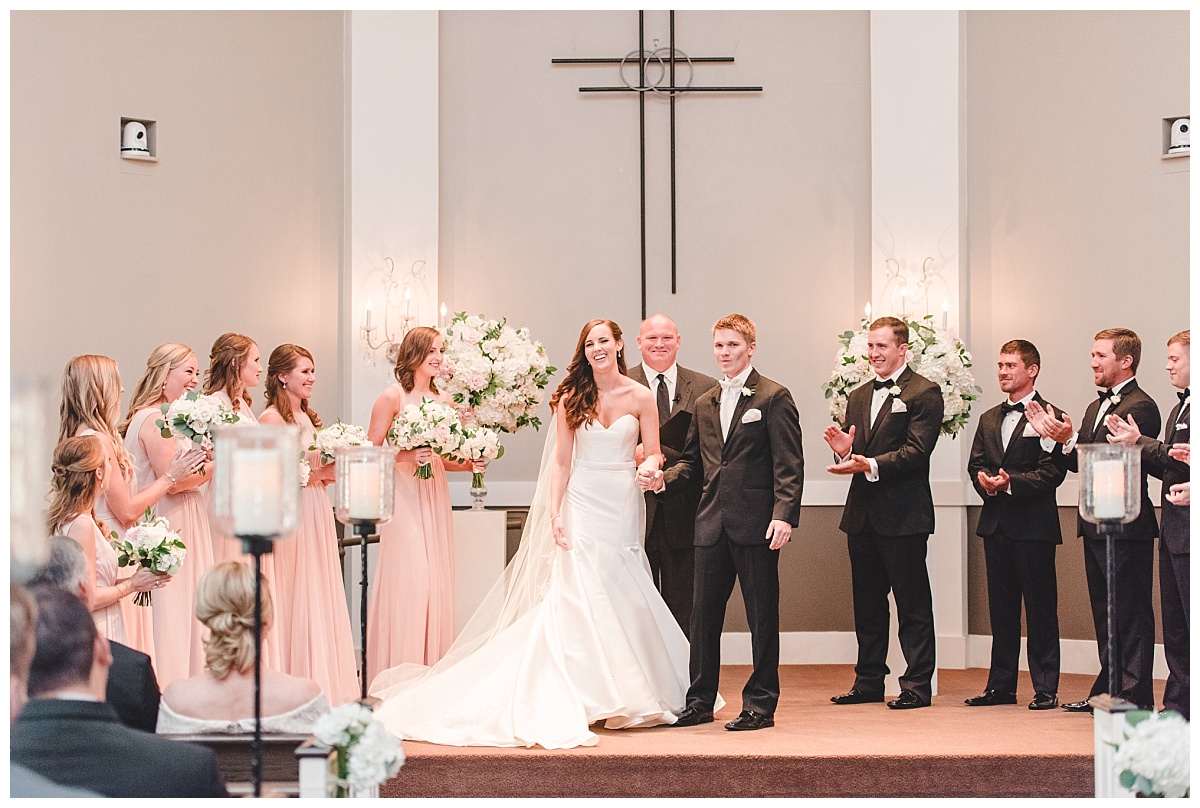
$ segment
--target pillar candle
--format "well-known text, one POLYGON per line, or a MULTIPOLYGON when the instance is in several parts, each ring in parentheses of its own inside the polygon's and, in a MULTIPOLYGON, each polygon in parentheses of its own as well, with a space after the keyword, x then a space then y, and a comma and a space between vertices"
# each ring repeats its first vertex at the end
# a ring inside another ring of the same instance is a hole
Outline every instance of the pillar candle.
POLYGON ((1094 462, 1092 472, 1093 504, 1093 514, 1098 519, 1122 519, 1125 514, 1125 469, 1122 460, 1098 460, 1094 462))
POLYGON ((377 462, 351 463, 348 469, 349 485, 348 511, 350 519, 377 519, 381 518, 381 471, 377 462))
POLYGON ((277 452, 269 449, 238 449, 233 454, 231 466, 232 510, 235 534, 241 536, 272 536, 279 533, 282 520, 283 472, 277 452))

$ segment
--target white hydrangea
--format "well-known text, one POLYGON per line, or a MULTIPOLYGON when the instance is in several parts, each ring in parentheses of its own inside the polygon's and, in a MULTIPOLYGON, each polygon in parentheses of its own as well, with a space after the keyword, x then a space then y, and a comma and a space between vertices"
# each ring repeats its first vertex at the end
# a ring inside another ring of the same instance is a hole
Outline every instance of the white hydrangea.
POLYGON ((370 708, 359 702, 349 702, 332 709, 316 721, 313 728, 313 735, 324 745, 336 748, 347 746, 362 735, 366 728, 374 719, 370 708))
POLYGON ((1152 714, 1125 730, 1125 738, 1119 745, 1114 758, 1114 763, 1123 786, 1145 796, 1186 797, 1190 795, 1190 724, 1178 713, 1152 714))
POLYGON ((405 760, 399 738, 391 733, 377 720, 368 724, 356 743, 350 747, 347 780, 353 788, 362 790, 377 786, 398 773, 405 760))

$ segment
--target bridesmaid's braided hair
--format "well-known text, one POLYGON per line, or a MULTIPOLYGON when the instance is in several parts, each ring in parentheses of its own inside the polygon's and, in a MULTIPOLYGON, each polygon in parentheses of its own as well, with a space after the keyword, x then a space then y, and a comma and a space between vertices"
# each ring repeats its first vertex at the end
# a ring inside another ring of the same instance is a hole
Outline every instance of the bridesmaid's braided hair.
MULTIPOLYGON (((437 329, 424 326, 412 328, 404 337, 397 353, 394 370, 395 377, 407 394, 415 388, 415 370, 425 361, 436 337, 441 335, 437 329)), ((430 389, 435 395, 439 392, 435 380, 430 379, 430 389)))
MULTIPOLYGON (((267 378, 264 384, 266 404, 275 408, 286 423, 292 424, 296 422, 289 397, 279 377, 294 370, 300 358, 304 357, 315 363, 312 354, 303 347, 292 344, 283 344, 274 349, 270 356, 267 369, 267 378)), ((307 399, 301 399, 301 408, 308 416, 317 430, 323 426, 317 413, 310 407, 307 399)))
MULTIPOLYGON (((204 573, 198 585, 196 597, 196 618, 210 630, 210 635, 204 640, 205 666, 217 680, 223 680, 232 672, 240 673, 249 669, 254 663, 255 648, 254 631, 255 587, 255 573, 252 566, 244 562, 226 561, 215 565, 204 573)), ((266 583, 263 578, 261 606, 264 633, 273 622, 273 605, 266 583)))
POLYGON ((246 362, 250 349, 255 343, 247 336, 231 332, 221 335, 214 343, 209 356, 210 364, 204 375, 204 390, 206 395, 223 390, 228 394, 235 411, 238 407, 240 397, 249 409, 252 405, 252 398, 241 382, 241 372, 246 362))
MULTIPOLYGON (((553 394, 550 401, 551 411, 555 410, 559 403, 563 403, 568 427, 573 430, 598 418, 598 391, 591 366, 585 355, 585 342, 592 329, 601 325, 607 326, 616 341, 622 340, 622 331, 615 322, 605 319, 594 319, 584 325, 566 375, 553 394)), ((618 351, 617 364, 621 375, 628 375, 623 351, 618 351)))
POLYGON ((105 454, 99 435, 84 435, 61 440, 55 448, 51 465, 52 474, 49 509, 47 516, 47 530, 49 535, 61 534, 70 520, 82 514, 90 514, 107 539, 107 527, 95 516, 94 505, 101 493, 99 481, 95 472, 105 466, 105 454))

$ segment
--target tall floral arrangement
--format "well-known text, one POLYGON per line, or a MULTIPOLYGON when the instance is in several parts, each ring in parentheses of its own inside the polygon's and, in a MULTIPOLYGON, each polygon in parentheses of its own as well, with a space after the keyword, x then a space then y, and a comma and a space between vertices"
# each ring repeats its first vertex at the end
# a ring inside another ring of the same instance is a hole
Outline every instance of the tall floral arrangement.
MULTIPOLYGON (((970 417, 971 404, 981 392, 971 372, 972 358, 961 341, 952 331, 935 328, 932 314, 919 319, 903 318, 910 331, 908 364, 913 370, 940 386, 944 402, 944 413, 941 433, 954 437, 966 426, 970 417)), ((831 417, 839 424, 845 424, 848 398, 851 391, 873 378, 873 371, 867 355, 869 321, 863 319, 858 331, 846 331, 838 337, 841 344, 830 380, 821 386, 829 403, 831 417)))
POLYGON ((1137 711, 1127 714, 1124 738, 1119 742, 1114 758, 1114 765, 1119 772, 1119 780, 1122 786, 1144 796, 1163 797, 1188 797, 1190 793, 1190 723, 1173 710, 1159 714, 1148 711, 1137 711))

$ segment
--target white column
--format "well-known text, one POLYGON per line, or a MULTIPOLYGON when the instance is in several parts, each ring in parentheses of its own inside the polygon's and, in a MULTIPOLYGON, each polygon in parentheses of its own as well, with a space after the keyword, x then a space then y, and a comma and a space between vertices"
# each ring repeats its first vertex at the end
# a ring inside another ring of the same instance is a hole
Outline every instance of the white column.
MULTIPOLYGON (((423 278, 414 283, 410 309, 416 325, 438 325, 439 132, 438 95, 439 24, 437 11, 346 11, 346 212, 341 311, 342 334, 341 365, 344 411, 352 422, 366 427, 374 399, 394 378, 382 350, 376 353, 374 366, 366 358, 360 329, 365 323, 368 298, 373 302, 372 323, 381 337, 385 301, 385 257, 394 260, 397 281, 418 261, 425 261, 423 278)), ((346 566, 352 623, 357 638, 359 622, 359 550, 348 550, 346 566)), ((393 293, 390 322, 398 340, 397 318, 405 312, 403 289, 393 293)), ((372 551, 370 574, 376 565, 372 551)))
MULTIPOLYGON (((959 162, 959 13, 952 11, 876 11, 871 13, 872 191, 872 314, 917 317, 932 313, 936 326, 942 326, 944 304, 949 327, 956 328, 959 322, 960 167, 959 162)), ((956 440, 942 437, 933 456, 931 474, 936 494, 951 493, 954 506, 936 508, 937 529, 929 541, 928 564, 932 583, 939 666, 965 667, 966 609, 966 522, 962 499, 967 437, 956 440)), ((891 643, 889 665, 893 672, 887 692, 897 692, 896 675, 905 668, 896 640, 891 643)))

